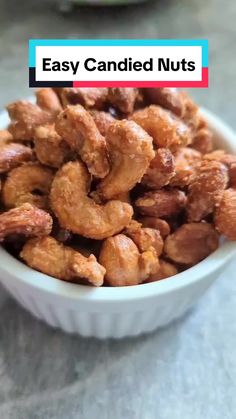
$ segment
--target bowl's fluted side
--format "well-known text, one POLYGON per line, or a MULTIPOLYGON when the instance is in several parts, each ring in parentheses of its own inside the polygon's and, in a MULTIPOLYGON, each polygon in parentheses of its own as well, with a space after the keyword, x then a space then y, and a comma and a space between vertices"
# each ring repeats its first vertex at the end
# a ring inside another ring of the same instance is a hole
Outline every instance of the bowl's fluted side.
POLYGON ((130 311, 126 306, 124 311, 121 303, 115 309, 117 311, 112 312, 110 307, 105 302, 103 305, 103 312, 93 311, 90 303, 87 308, 81 307, 78 301, 73 304, 67 298, 59 297, 56 295, 48 295, 26 284, 22 287, 21 283, 10 281, 6 278, 2 280, 3 284, 9 292, 23 307, 29 311, 39 319, 44 321, 52 327, 59 328, 66 332, 79 334, 86 337, 107 338, 121 338, 131 336, 135 336, 152 331, 167 324, 183 315, 190 307, 194 305, 204 292, 211 284, 215 278, 216 274, 211 274, 202 279, 201 281, 178 290, 174 292, 156 296, 148 308, 137 302, 136 307, 130 306, 130 311))

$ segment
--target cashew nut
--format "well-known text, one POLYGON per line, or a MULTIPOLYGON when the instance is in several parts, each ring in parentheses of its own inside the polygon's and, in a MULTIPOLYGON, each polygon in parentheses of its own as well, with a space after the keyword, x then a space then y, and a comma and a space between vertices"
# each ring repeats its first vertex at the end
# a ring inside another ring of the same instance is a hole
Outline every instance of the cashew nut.
POLYGON ((68 105, 75 105, 79 104, 85 107, 86 109, 90 108, 103 109, 104 105, 107 100, 108 88, 58 88, 60 89, 55 89, 61 100, 64 107, 68 105))
POLYGON ((44 111, 38 106, 26 101, 19 101, 8 105, 7 109, 12 123, 9 127, 9 130, 15 140, 20 141, 28 141, 32 140, 35 128, 37 126, 52 122, 55 116, 52 114, 44 111))
POLYGON ((187 145, 191 143, 191 133, 188 127, 179 119, 175 115, 168 111, 158 106, 154 105, 150 105, 149 107, 139 110, 133 113, 130 118, 138 124, 152 137, 155 144, 159 147, 164 147, 174 149, 178 147, 187 145))
POLYGON ((61 113, 60 113, 56 122, 56 130, 58 133, 70 146, 74 150, 79 154, 81 158, 86 164, 90 173, 95 176, 101 178, 105 177, 109 171, 109 167, 105 139, 100 133, 91 115, 80 104, 75 106, 69 106, 61 113))
POLYGON ((110 126, 115 120, 115 118, 108 112, 101 111, 95 110, 91 110, 90 113, 93 118, 96 125, 98 129, 103 136, 107 136, 106 135, 110 126))
POLYGON ((139 96, 139 92, 138 89, 132 88, 109 88, 108 93, 108 102, 115 106, 117 108, 122 112, 126 114, 128 114, 132 113, 134 109, 135 103, 139 96))
POLYGON ((54 90, 50 88, 41 88, 43 89, 39 89, 36 93, 36 97, 37 105, 42 109, 47 112, 54 114, 56 116, 62 109, 62 107, 59 99, 58 96, 54 90))
POLYGON ((60 166, 71 158, 73 153, 66 142, 59 136, 55 130, 54 125, 45 125, 43 126, 36 127, 34 135, 35 152, 38 159, 42 164, 55 168, 59 168, 60 166))
POLYGON ((69 247, 65 246, 49 236, 47 237, 32 239, 25 244, 20 254, 23 260, 31 267, 48 275, 67 281, 78 282, 78 279, 83 279, 95 286, 102 286, 105 272, 105 268, 98 263, 94 255, 91 254, 88 258, 83 256, 82 254, 69 247))
POLYGON ((7 208, 16 207, 27 202, 32 204, 40 208, 48 208, 48 197, 53 177, 53 172, 49 169, 37 163, 27 163, 12 170, 8 175, 3 187, 2 198, 4 203, 7 208))
POLYGON ((169 110, 175 114, 179 117, 183 116, 184 112, 184 101, 182 97, 180 92, 175 88, 144 88, 143 91, 144 96, 148 99, 150 103, 158 105, 168 110, 169 110))
POLYGON ((115 121, 109 128, 106 138, 111 165, 111 170, 105 179, 103 179, 98 186, 97 194, 104 199, 108 200, 124 192, 131 190, 142 178, 155 154, 153 149, 152 138, 139 126, 135 122, 127 120, 123 120, 121 121, 115 121))
POLYGON ((82 236, 99 240, 113 235, 119 232, 128 225, 133 214, 132 208, 129 204, 116 200, 110 201, 104 205, 97 205, 94 200, 88 197, 91 182, 91 178, 83 163, 79 162, 69 162, 62 167, 57 173, 53 181, 50 195, 52 208, 56 215, 62 227, 82 236))

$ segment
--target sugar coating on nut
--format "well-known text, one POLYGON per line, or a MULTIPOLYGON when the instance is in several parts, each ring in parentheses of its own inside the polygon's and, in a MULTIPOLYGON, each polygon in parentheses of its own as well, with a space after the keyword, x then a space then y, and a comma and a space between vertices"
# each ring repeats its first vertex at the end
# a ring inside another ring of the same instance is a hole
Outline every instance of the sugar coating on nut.
POLYGON ((207 128, 200 128, 196 133, 193 138, 192 147, 197 151, 203 154, 203 155, 212 151, 213 147, 213 136, 211 131, 207 128))
POLYGON ((0 141, 0 173, 5 173, 18 166, 25 162, 29 161, 33 159, 33 154, 32 149, 22 144, 11 142, 5 142, 1 143, 0 141))
POLYGON ((80 104, 86 109, 94 108, 97 109, 103 109, 104 105, 107 101, 108 89, 106 88, 57 88, 56 91, 59 96, 64 108, 68 105, 75 105, 80 104))
POLYGON ((62 111, 62 108, 61 103, 58 96, 54 90, 50 88, 41 88, 43 89, 39 89, 36 93, 36 102, 39 107, 43 110, 52 114, 56 116, 58 113, 62 111))
POLYGON ((201 153, 189 147, 182 147, 177 150, 174 154, 174 170, 175 174, 170 181, 171 186, 176 186, 184 188, 186 186, 193 180, 197 173, 197 171, 201 163, 202 157, 201 153))
POLYGON ((131 220, 130 224, 128 225, 124 231, 125 234, 132 239, 137 246, 141 252, 143 252, 147 250, 151 247, 155 249, 157 256, 161 255, 163 248, 163 240, 160 233, 157 229, 142 227, 141 223, 138 222, 134 220, 131 220))
POLYGON ((89 257, 85 257, 80 253, 69 247, 65 246, 49 236, 46 237, 38 238, 29 240, 24 246, 20 254, 21 258, 26 261, 29 266, 46 274, 67 281, 77 282, 80 279, 84 279, 95 286, 102 286, 105 272, 105 268, 98 263, 94 255, 91 254, 89 257))
POLYGON ((214 218, 216 228, 219 233, 224 235, 230 240, 236 240, 236 189, 231 188, 224 191, 221 201, 219 205, 216 209, 215 216, 215 220, 214 218))
POLYGON ((150 274, 154 273, 158 270, 159 264, 155 250, 152 248, 142 253, 140 253, 135 243, 130 238, 123 234, 120 234, 113 237, 111 237, 105 240, 102 246, 99 258, 99 262, 106 270, 105 280, 112 286, 120 286, 137 285, 149 277, 150 274))
POLYGON ((167 257, 174 262, 186 265, 193 265, 199 262, 210 254, 218 248, 219 241, 218 234, 210 224, 206 223, 191 223, 187 224, 184 224, 172 234, 167 237, 165 243, 164 247, 164 251, 167 257))
POLYGON ((216 150, 212 152, 205 155, 204 158, 205 160, 214 161, 218 161, 226 165, 228 169, 229 177, 229 186, 236 187, 236 155, 232 155, 227 153, 223 150, 216 150))
POLYGON ((8 130, 4 129, 5 130, 0 130, 0 142, 1 144, 6 143, 13 141, 13 137, 11 133, 8 130))
POLYGON ((159 218, 160 217, 168 218, 176 215, 185 207, 187 202, 187 198, 184 192, 177 189, 170 190, 162 190, 150 192, 145 193, 142 197, 138 198, 135 202, 136 207, 139 213, 146 216, 155 217, 159 218))
POLYGON ((86 164, 90 173, 98 178, 102 178, 106 176, 109 170, 109 167, 107 151, 105 139, 100 133, 90 113, 84 109, 80 104, 75 106, 68 106, 57 118, 55 127, 57 132, 68 144, 71 148, 79 154, 81 158, 86 164))
POLYGON ((154 274, 150 275, 148 279, 144 282, 155 282, 164 279, 168 278, 177 274, 178 272, 178 271, 177 267, 173 264, 162 259, 159 259, 159 270, 154 274))
POLYGON ((145 216, 147 217, 139 217, 139 220, 143 227, 149 227, 147 228, 157 229, 160 233, 162 238, 163 238, 167 237, 170 233, 170 227, 166 220, 164 220, 160 218, 155 217, 151 217, 145 216))
POLYGON ((184 101, 179 91, 175 88, 147 88, 142 90, 145 96, 149 101, 149 102, 153 104, 158 105, 172 112, 179 117, 182 117, 184 113, 184 101))
POLYGON ((169 149, 165 148, 160 148, 155 152, 155 156, 152 160, 147 170, 142 179, 142 183, 146 186, 151 189, 159 189, 169 184, 172 178, 174 177, 175 173, 174 159, 173 155, 169 149))
POLYGON ((46 112, 37 105, 31 103, 27 101, 17 101, 7 106, 8 113, 10 118, 12 122, 10 126, 9 125, 9 130, 15 140, 20 141, 28 141, 32 140, 34 132, 36 126, 42 125, 53 122, 55 115, 49 112, 46 112))
POLYGON ((223 164, 217 161, 209 161, 202 164, 189 186, 189 191, 187 208, 188 216, 189 221, 199 221, 208 215, 212 213, 221 200, 223 193, 227 186, 229 180, 227 167, 223 164))
POLYGON ((130 114, 134 111, 135 103, 139 95, 139 93, 138 89, 132 88, 109 88, 108 93, 108 102, 116 107, 122 112, 126 114, 130 114))
POLYGON ((62 227, 82 236, 95 239, 100 240, 113 235, 119 232, 128 225, 132 217, 133 213, 132 207, 127 203, 116 200, 112 200, 103 205, 99 205, 91 198, 87 195, 90 189, 91 178, 86 168, 83 163, 79 162, 70 162, 66 164, 58 171, 53 180, 50 196, 51 206, 62 227))
POLYGON ((170 147, 174 149, 181 146, 185 146, 191 142, 190 132, 188 128, 181 120, 176 118, 174 114, 172 114, 168 111, 158 106, 154 105, 151 105, 148 107, 137 111, 132 114, 131 118, 145 130, 152 138, 157 147, 170 147))
POLYGON ((109 128, 106 138, 111 168, 109 174, 98 184, 97 192, 99 196, 106 200, 110 199, 120 194, 131 190, 142 178, 155 154, 154 153, 152 142, 152 138, 138 125, 135 122, 127 120, 123 120, 121 121, 115 121, 109 128))
POLYGON ((0 215, 0 241, 2 241, 8 236, 14 234, 19 235, 23 235, 27 237, 38 237, 50 234, 52 227, 52 219, 50 215, 44 211, 28 203, 26 203, 18 207, 10 210, 1 214, 0 215))
POLYGON ((14 169, 9 173, 3 187, 2 198, 4 205, 8 208, 16 207, 24 203, 29 203, 43 209, 48 209, 49 205, 48 197, 53 178, 53 172, 49 169, 36 162, 30 162, 14 169))
POLYGON ((184 111, 182 117, 181 115, 182 120, 186 123, 190 130, 192 139, 191 144, 192 147, 204 155, 205 154, 211 152, 213 149, 213 136, 211 131, 209 130, 208 125, 205 119, 200 112, 199 108, 189 96, 185 91, 180 93, 182 99, 184 111))
POLYGON ((34 138, 35 152, 38 160, 43 164, 50 167, 55 168, 59 168, 64 163, 71 158, 73 154, 67 143, 63 139, 55 130, 54 125, 45 125, 43 126, 36 127, 34 134, 34 138))
POLYGON ((96 125, 98 129, 103 136, 106 136, 107 133, 109 128, 111 125, 115 120, 115 118, 108 112, 95 110, 91 110, 90 113, 93 118, 96 125))

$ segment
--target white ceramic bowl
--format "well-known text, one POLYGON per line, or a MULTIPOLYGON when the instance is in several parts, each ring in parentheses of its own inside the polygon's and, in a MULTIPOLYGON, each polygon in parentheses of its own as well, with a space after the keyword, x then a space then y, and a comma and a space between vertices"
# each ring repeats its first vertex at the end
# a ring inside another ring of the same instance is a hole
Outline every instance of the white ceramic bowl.
MULTIPOLYGON (((128 336, 134 336, 151 331, 166 324, 179 317, 191 307, 219 275, 227 264, 236 254, 236 243, 230 242, 224 242, 220 248, 203 261, 192 268, 171 278, 157 282, 135 286, 114 288, 105 287, 97 288, 66 283, 33 270, 17 260, 0 247, 0 281, 13 297, 24 307, 37 317, 50 325, 71 333, 78 333, 84 336, 102 338, 120 338, 128 336)), ((236 154, 236 143, 234 133, 222 122, 208 111, 203 112, 215 134, 215 141, 218 146, 236 154)), ((5 112, 0 117, 0 127, 5 127, 8 121, 5 112)))

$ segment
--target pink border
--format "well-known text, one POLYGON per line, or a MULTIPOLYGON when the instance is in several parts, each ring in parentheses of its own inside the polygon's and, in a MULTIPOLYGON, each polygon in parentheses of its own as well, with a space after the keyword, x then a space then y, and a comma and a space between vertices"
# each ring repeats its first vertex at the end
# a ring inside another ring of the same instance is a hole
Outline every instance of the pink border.
POLYGON ((150 87, 178 87, 182 88, 201 87, 208 87, 208 67, 204 67, 202 70, 202 80, 198 81, 73 81, 73 87, 137 87, 141 88, 150 87))

